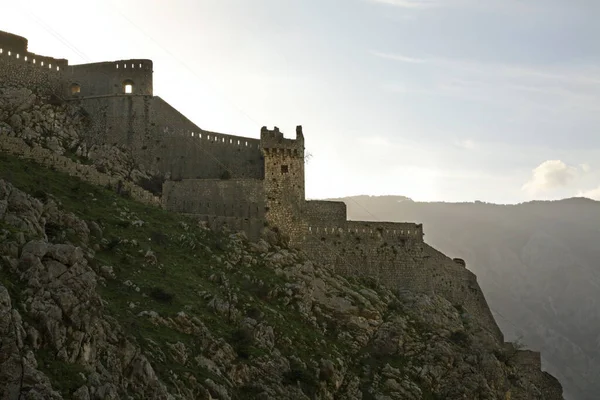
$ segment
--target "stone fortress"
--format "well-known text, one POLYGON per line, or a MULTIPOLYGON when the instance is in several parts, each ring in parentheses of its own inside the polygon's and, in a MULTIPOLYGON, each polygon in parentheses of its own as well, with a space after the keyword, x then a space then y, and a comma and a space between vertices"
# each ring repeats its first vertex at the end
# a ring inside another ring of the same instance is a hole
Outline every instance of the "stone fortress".
MULTIPOLYGON (((340 275, 368 277, 390 286, 443 296, 455 305, 463 308, 480 321, 501 344, 504 339, 473 273, 466 269, 464 261, 459 259, 452 260, 424 242, 423 225, 415 223, 347 221, 346 206, 343 202, 305 200, 304 161, 304 135, 300 126, 296 128, 295 139, 287 138, 277 129, 261 128, 260 139, 207 131, 200 128, 161 98, 153 95, 153 64, 151 60, 135 59, 77 65, 69 65, 67 60, 42 56, 28 52, 28 39, 0 31, 0 82, 18 86, 36 87, 80 107, 89 119, 89 130, 81 133, 87 144, 111 144, 125 146, 139 165, 165 178, 162 190, 162 206, 169 210, 193 215, 215 227, 226 226, 233 230, 244 230, 250 238, 257 239, 265 226, 276 227, 288 237, 292 246, 300 248, 311 258, 332 266, 340 275)), ((560 384, 548 374, 541 371, 540 353, 520 352, 519 361, 528 366, 543 386, 549 388, 548 398, 556 398, 560 384)))

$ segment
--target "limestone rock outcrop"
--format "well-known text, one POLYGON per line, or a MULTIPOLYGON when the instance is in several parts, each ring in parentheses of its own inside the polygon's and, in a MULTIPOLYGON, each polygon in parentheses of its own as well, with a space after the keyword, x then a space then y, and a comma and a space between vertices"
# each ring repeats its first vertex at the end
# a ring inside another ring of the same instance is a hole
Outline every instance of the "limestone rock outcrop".
POLYGON ((140 244, 130 237, 152 221, 139 225, 139 215, 122 205, 113 210, 125 222, 118 245, 98 237, 110 228, 107 221, 90 230, 92 223, 64 209, 51 195, 42 202, 4 181, 0 181, 0 230, 2 237, 0 244, 0 384, 2 398, 99 399, 109 398, 204 399, 260 398, 265 399, 366 399, 416 399, 429 398, 553 399, 517 361, 516 357, 475 321, 442 297, 393 292, 376 284, 369 288, 360 282, 342 278, 296 251, 285 247, 272 233, 257 244, 249 243, 242 234, 219 235, 205 229, 182 222, 168 239, 155 235, 155 260, 148 260, 140 244), (205 283, 175 293, 165 285, 161 294, 143 276, 126 270, 128 264, 150 271, 167 267, 171 254, 158 249, 160 240, 175 240, 184 251, 209 257, 181 268, 207 268, 205 283), (136 258, 115 268, 103 264, 104 248, 115 245, 121 260, 136 258), (108 287, 116 287, 120 297, 106 299, 100 294, 108 287), (173 308, 167 294, 186 299, 173 308), (152 336, 156 332, 168 332, 165 342, 152 336), (112 303, 129 302, 125 309, 116 311, 112 303), (136 336, 131 329, 143 330, 145 334, 136 336))

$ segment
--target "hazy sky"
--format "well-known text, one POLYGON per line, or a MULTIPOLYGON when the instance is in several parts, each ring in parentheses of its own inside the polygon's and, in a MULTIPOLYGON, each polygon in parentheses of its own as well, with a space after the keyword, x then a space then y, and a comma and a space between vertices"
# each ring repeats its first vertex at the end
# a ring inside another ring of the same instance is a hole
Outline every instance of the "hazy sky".
POLYGON ((298 124, 303 125, 307 151, 313 155, 307 166, 307 197, 320 198, 362 194, 398 194, 425 201, 484 201, 507 203, 582 195, 600 199, 600 23, 600 1, 596 0, 107 0, 0 0, 0 29, 27 37, 31 52, 69 59, 71 64, 146 57, 154 60, 154 94, 162 97, 204 129, 258 138, 260 126, 277 126, 290 138, 298 124))

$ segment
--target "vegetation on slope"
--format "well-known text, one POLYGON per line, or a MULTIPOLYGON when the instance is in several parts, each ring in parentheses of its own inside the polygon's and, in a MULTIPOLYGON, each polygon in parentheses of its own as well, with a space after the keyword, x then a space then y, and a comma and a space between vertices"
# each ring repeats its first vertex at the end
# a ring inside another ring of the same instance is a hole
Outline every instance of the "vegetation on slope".
MULTIPOLYGON (((117 355, 101 343, 95 344, 99 354, 93 359, 72 356, 77 345, 68 333, 65 343, 54 343, 50 328, 28 311, 33 284, 25 280, 18 262, 9 262, 5 246, 0 283, 8 289, 15 309, 19 309, 29 331, 40 335, 37 343, 25 343, 34 350, 40 372, 48 377, 56 396, 86 398, 82 393, 98 393, 108 384, 115 396, 193 398, 269 398, 409 398, 503 398, 512 392, 514 398, 529 386, 510 364, 509 355, 500 348, 461 310, 457 310, 442 299, 408 295, 402 298, 375 284, 346 280, 312 264, 299 253, 285 248, 273 233, 260 243, 249 243, 240 235, 215 233, 182 216, 146 206, 105 188, 95 187, 65 175, 7 155, 0 155, 0 177, 37 198, 44 206, 44 236, 22 229, 9 218, 0 219, 5 245, 14 241, 22 248, 35 240, 83 247, 89 267, 97 274, 100 304, 87 310, 113 327, 122 342, 127 342, 148 359, 164 391, 148 392, 144 385, 124 384, 136 379, 135 373, 124 368, 120 377, 108 364, 117 355)), ((86 328, 71 326, 66 315, 57 321, 65 325, 67 332, 86 328)))

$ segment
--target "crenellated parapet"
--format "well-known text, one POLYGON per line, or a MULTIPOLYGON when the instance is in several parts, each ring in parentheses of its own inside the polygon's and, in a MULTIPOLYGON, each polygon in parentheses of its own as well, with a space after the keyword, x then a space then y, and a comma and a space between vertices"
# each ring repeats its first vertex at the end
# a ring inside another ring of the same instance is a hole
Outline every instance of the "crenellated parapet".
POLYGON ((347 221, 336 226, 335 223, 328 225, 326 220, 320 224, 312 224, 307 226, 307 233, 311 235, 336 235, 339 237, 351 237, 355 236, 374 237, 385 239, 411 239, 422 242, 423 240, 423 229, 422 224, 408 223, 386 223, 354 221, 347 221))
POLYGON ((17 86, 30 86, 50 92, 61 96, 66 94, 64 83, 62 78, 65 69, 68 65, 68 61, 64 59, 58 59, 39 55, 28 51, 28 41, 23 37, 0 31, 0 82, 6 83, 17 86))
POLYGON ((69 66, 65 73, 65 80, 67 81, 71 95, 82 97, 109 96, 124 95, 134 95, 153 96, 153 64, 151 60, 143 59, 130 59, 111 62, 105 62, 84 64, 69 66))
POLYGON ((11 62, 17 65, 28 66, 33 66, 37 68, 52 71, 59 71, 68 65, 68 60, 64 59, 58 59, 46 56, 42 56, 28 51, 28 41, 26 38, 5 32, 0 31, 0 55, 2 62, 11 62))
POLYGON ((265 152, 286 154, 303 157, 304 149, 304 138, 301 125, 296 127, 296 139, 291 139, 285 138, 282 132, 276 127, 272 130, 270 130, 266 127, 262 127, 260 135, 261 147, 265 152))

